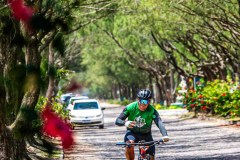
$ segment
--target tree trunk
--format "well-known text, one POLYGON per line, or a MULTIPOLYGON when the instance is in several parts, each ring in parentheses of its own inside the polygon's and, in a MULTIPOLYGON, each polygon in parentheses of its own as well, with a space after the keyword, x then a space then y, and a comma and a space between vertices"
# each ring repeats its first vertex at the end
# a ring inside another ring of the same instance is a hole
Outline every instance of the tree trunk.
POLYGON ((134 84, 132 87, 132 100, 136 100, 137 96, 137 88, 134 84))
POLYGON ((119 90, 120 101, 121 100, 122 100, 123 95, 122 94, 122 87, 120 83, 118 84, 119 90))
POLYGON ((17 68, 17 60, 18 56, 17 55, 20 50, 17 45, 11 46, 12 34, 6 36, 2 36, 0 43, 0 58, 1 56, 0 64, 1 62, 0 69, 1 76, 0 80, 1 82, 0 89, 0 119, 1 123, 0 130, 1 143, 3 148, 4 159, 23 159, 25 156, 25 143, 23 139, 15 139, 13 134, 5 126, 13 122, 19 109, 19 100, 22 98, 21 95, 22 82, 21 82, 18 75, 22 76, 21 73, 15 73, 16 70, 19 71, 17 68))
POLYGON ((9 127, 8 125, 8 129, 13 132, 18 132, 25 127, 32 127, 28 125, 32 122, 28 122, 22 111, 23 109, 34 110, 36 104, 38 100, 40 91, 40 64, 41 58, 39 53, 38 52, 38 44, 36 40, 33 40, 28 44, 25 56, 26 64, 26 73, 25 92, 20 108, 20 111, 19 111, 15 120, 9 127))
POLYGON ((152 78, 150 74, 149 75, 149 89, 151 90, 152 94, 152 99, 155 104, 155 102, 154 94, 156 94, 154 92, 152 78))
POLYGON ((118 97, 117 89, 117 85, 115 84, 113 84, 112 89, 112 91, 113 99, 117 99, 118 97))
POLYGON ((162 105, 164 101, 163 94, 162 93, 161 86, 157 78, 156 79, 156 103, 160 103, 162 105))
POLYGON ((170 84, 171 88, 170 89, 172 96, 173 97, 175 93, 175 84, 174 73, 173 69, 171 69, 170 76, 170 84))
MULTIPOLYGON (((6 156, 6 144, 7 144, 6 142, 7 140, 5 136, 5 123, 6 125, 5 120, 5 104, 6 98, 5 100, 6 95, 4 85, 3 86, 4 82, 2 75, 0 78, 0 123, 1 121, 0 126, 0 147, 2 147, 0 151, 1 153, 2 151, 5 158, 6 156)), ((2 41, 0 44, 1 45, 0 50, 0 74, 3 75, 3 62, 2 64, 3 60, 2 59, 3 57, 1 49, 2 47, 2 41)), ((0 157, 1 160, 4 157, 0 157)))
POLYGON ((53 101, 52 100, 52 98, 54 94, 54 86, 55 74, 56 70, 55 72, 54 61, 54 55, 52 45, 52 43, 50 43, 49 48, 48 66, 48 75, 49 79, 48 88, 46 94, 46 96, 49 102, 53 101))
POLYGON ((131 99, 132 95, 131 94, 131 86, 127 86, 127 91, 128 95, 127 99, 131 99))
POLYGON ((171 91, 171 86, 172 88, 171 84, 171 80, 169 76, 166 76, 163 81, 164 81, 164 83, 166 87, 165 89, 167 90, 165 90, 166 96, 167 106, 171 106, 170 105, 173 101, 173 97, 171 91))

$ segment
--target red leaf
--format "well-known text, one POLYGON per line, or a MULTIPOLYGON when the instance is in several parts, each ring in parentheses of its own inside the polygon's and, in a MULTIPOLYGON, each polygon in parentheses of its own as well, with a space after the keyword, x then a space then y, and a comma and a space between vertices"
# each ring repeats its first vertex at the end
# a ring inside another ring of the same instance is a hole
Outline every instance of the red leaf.
POLYGON ((226 95, 226 93, 223 93, 222 96, 225 97, 226 95))
POLYGON ((33 15, 33 9, 32 9, 29 7, 28 7, 23 4, 23 0, 9 0, 8 2, 11 10, 13 14, 13 15, 16 19, 21 20, 26 23, 30 20, 33 15))
POLYGON ((201 110, 206 110, 208 108, 205 106, 200 107, 203 109, 201 110))
POLYGON ((44 122, 43 129, 42 129, 44 133, 50 136, 55 137, 61 137, 63 148, 66 149, 70 148, 73 144, 73 136, 71 130, 70 125, 57 116, 57 114, 52 111, 48 105, 43 111, 41 116, 44 122))

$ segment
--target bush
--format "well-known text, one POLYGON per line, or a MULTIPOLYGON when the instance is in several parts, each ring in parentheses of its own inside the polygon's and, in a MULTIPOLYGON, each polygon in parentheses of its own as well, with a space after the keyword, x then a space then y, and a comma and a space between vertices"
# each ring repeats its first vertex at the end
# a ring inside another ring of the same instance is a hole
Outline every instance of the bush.
POLYGON ((127 100, 129 99, 125 99, 119 103, 123 106, 125 106, 133 102, 134 101, 127 100))
POLYGON ((232 82, 231 80, 226 81, 216 80, 212 82, 208 81, 205 86, 205 84, 203 80, 201 80, 201 81, 197 83, 195 91, 192 86, 184 96, 184 103, 189 111, 194 111, 195 115, 200 112, 205 113, 209 113, 216 114, 220 115, 224 117, 229 117, 227 116, 233 117, 240 116, 240 112, 239 108, 240 102, 240 92, 239 87, 237 88, 237 84, 232 82))
POLYGON ((182 109, 184 107, 180 106, 170 106, 167 108, 172 109, 182 109))
POLYGON ((153 107, 157 110, 171 109, 181 109, 184 107, 180 106, 169 106, 169 107, 159 104, 153 104, 153 107))
POLYGON ((111 99, 106 101, 109 103, 112 104, 119 104, 119 101, 117 100, 111 99))
MULTIPOLYGON (((69 111, 65 110, 64 109, 63 105, 59 102, 55 100, 60 97, 57 97, 52 100, 52 108, 56 114, 60 117, 65 120, 69 119, 69 111)), ((35 111, 40 115, 42 111, 46 106, 47 98, 46 98, 42 96, 38 99, 38 102, 35 108, 35 111)), ((42 124, 41 120, 39 117, 34 123, 34 127, 40 127, 42 124)))
POLYGON ((156 110, 159 110, 163 108, 160 104, 155 104, 154 107, 156 110))

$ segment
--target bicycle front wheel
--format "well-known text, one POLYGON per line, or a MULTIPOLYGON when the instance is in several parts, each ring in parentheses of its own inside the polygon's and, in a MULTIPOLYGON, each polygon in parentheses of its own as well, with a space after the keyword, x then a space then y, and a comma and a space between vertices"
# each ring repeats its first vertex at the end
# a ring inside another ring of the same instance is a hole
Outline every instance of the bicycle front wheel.
POLYGON ((148 153, 147 155, 143 157, 139 154, 138 156, 138 160, 150 160, 150 155, 148 153))

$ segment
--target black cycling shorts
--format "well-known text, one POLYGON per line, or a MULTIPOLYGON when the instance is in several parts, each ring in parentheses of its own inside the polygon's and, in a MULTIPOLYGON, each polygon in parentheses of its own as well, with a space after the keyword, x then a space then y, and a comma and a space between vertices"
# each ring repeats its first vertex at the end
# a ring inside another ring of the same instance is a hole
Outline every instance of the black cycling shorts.
MULTIPOLYGON (((127 130, 124 138, 124 142, 126 142, 130 140, 132 140, 136 143, 137 143, 142 140, 145 140, 145 142, 153 141, 153 139, 151 133, 152 132, 145 134, 141 134, 135 133, 130 130, 127 130)), ((147 151, 147 153, 153 156, 155 155, 155 145, 151 146, 147 151)))

